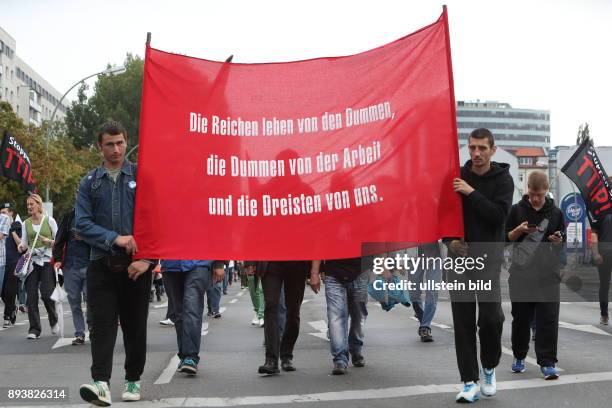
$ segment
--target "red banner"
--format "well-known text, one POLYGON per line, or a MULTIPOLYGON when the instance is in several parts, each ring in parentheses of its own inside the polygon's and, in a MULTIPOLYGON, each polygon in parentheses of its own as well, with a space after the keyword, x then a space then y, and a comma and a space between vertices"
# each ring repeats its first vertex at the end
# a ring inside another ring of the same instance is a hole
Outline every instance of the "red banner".
POLYGON ((328 259, 360 256, 362 242, 430 242, 444 236, 463 236, 461 201, 452 190, 452 179, 459 176, 458 148, 447 20, 444 12, 438 21, 390 44, 356 55, 285 63, 247 64, 220 63, 160 51, 146 46, 134 234, 140 250, 138 256, 167 259, 242 259, 265 260, 328 259))

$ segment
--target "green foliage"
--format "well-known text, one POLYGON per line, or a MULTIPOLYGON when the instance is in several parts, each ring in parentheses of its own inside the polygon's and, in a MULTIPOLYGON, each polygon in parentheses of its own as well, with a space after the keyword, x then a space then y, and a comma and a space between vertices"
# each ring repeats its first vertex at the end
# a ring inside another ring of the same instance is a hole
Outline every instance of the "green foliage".
POLYGON ((68 110, 64 121, 68 133, 72 139, 75 147, 79 148, 95 146, 95 136, 93 130, 103 121, 95 111, 92 106, 88 103, 86 93, 88 86, 85 82, 78 88, 77 100, 73 102, 71 106, 68 110))
MULTIPOLYGON (((100 157, 97 151, 91 148, 77 149, 73 144, 73 140, 66 135, 65 127, 61 124, 56 124, 53 129, 53 139, 47 139, 51 132, 47 123, 41 127, 27 126, 22 121, 12 110, 9 104, 0 103, 0 127, 9 131, 26 151, 31 160, 33 175, 40 194, 45 200, 46 185, 49 185, 50 199, 54 204, 54 216, 59 219, 62 214, 73 206, 76 189, 80 180, 88 170, 99 164, 100 157)), ((17 182, 0 177, 0 202, 9 202, 16 207, 16 212, 24 218, 28 216, 25 206, 27 194, 17 182)))
POLYGON ((144 66, 144 62, 140 57, 127 54, 124 65, 127 72, 117 75, 100 75, 94 89, 94 94, 87 100, 85 93, 87 88, 83 86, 79 89, 77 100, 73 102, 67 113, 66 118, 67 133, 73 140, 74 145, 78 148, 86 146, 95 146, 97 129, 105 121, 110 119, 120 121, 128 131, 129 145, 134 146, 138 143, 139 123, 144 66))

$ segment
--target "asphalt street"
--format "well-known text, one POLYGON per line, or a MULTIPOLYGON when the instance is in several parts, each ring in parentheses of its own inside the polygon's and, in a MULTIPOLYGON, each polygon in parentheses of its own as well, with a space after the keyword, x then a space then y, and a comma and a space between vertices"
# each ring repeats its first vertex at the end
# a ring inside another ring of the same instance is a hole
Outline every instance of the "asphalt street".
MULTIPOLYGON (((307 288, 301 316, 301 331, 295 350, 296 372, 264 377, 257 375, 257 367, 264 362, 263 329, 250 325, 253 313, 248 291, 234 284, 222 299, 222 319, 206 318, 202 332, 201 360, 198 375, 192 378, 176 372, 176 343, 174 329, 159 325, 166 312, 165 301, 150 303, 147 362, 142 381, 143 402, 120 403, 124 354, 121 334, 117 342, 111 384, 114 406, 151 407, 201 406, 206 407, 240 406, 309 407, 456 407, 454 397, 459 388, 450 304, 441 298, 434 321, 434 343, 421 343, 417 335, 418 324, 411 309, 400 306, 386 313, 373 300, 368 304, 369 314, 365 328, 366 338, 364 352, 367 362, 364 368, 350 367, 346 376, 332 376, 329 343, 326 337, 325 293, 315 294, 307 288)), ((559 363, 561 378, 556 381, 546 381, 541 378, 532 347, 525 374, 511 374, 510 305, 504 302, 506 319, 503 338, 504 353, 497 371, 498 392, 495 397, 482 399, 475 405, 491 407, 609 407, 612 399, 612 327, 598 325, 598 306, 594 303, 562 302, 559 335, 559 363)), ((19 313, 17 326, 0 330, 0 374, 2 390, 38 387, 65 387, 69 390, 67 399, 41 402, 9 400, 4 396, 0 401, 0 406, 58 406, 87 407, 78 394, 78 385, 89 380, 90 346, 71 346, 70 341, 51 335, 47 322, 43 318, 43 335, 37 340, 27 340, 27 316, 19 313)), ((65 312, 66 336, 71 335, 72 323, 69 312, 65 312)))

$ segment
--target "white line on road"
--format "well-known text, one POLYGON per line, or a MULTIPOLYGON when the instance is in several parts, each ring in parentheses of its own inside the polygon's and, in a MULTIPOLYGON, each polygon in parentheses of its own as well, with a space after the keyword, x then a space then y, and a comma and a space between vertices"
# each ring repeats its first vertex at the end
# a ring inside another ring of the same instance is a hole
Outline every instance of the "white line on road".
POLYGON ((67 346, 72 344, 72 338, 66 338, 62 337, 61 339, 60 337, 52 347, 52 350, 55 349, 62 347, 67 346))
POLYGON ((318 338, 320 338, 326 341, 330 341, 327 335, 327 331, 328 327, 327 322, 323 320, 318 320, 320 321, 316 321, 308 322, 308 324, 316 330, 319 332, 315 333, 308 333, 308 334, 318 338))
POLYGON ((237 299, 233 299, 228 303, 233 304, 235 303, 239 300, 237 299))
MULTIPOLYGON (((527 356, 525 359, 526 362, 535 366, 539 367, 539 365, 537 362, 537 360, 531 357, 527 356)), ((506 354, 510 356, 514 357, 512 350, 504 346, 502 346, 502 353, 506 354)), ((566 371, 557 365, 555 366, 557 370, 557 371, 561 372, 566 371)))
MULTIPOLYGON (((432 321, 431 325, 442 329, 447 330, 453 332, 452 327, 447 325, 435 322, 432 321)), ((419 321, 416 317, 412 316, 411 319, 418 322, 419 321)))
POLYGON ((178 356, 175 354, 170 360, 168 365, 163 371, 159 378, 153 383, 157 385, 160 384, 166 384, 170 382, 175 372, 180 361, 178 356))
POLYGON ((323 320, 318 320, 320 321, 316 321, 308 322, 308 324, 316 330, 320 331, 321 332, 326 332, 327 330, 327 322, 326 322, 323 320))
POLYGON ((242 292, 239 292, 236 296, 240 297, 244 295, 245 292, 241 291, 242 292))
POLYGON ((328 338, 326 333, 322 333, 319 332, 315 333, 308 333, 308 334, 318 338, 320 338, 326 341, 331 341, 328 338))
POLYGON ((565 322, 559 321, 559 327, 562 328, 570 329, 589 333, 610 336, 611 334, 604 331, 592 325, 578 325, 565 322))
MULTIPOLYGON (((302 394, 262 396, 251 396, 227 398, 217 398, 213 397, 203 398, 192 397, 188 398, 169 398, 157 400, 112 404, 116 408, 127 408, 148 407, 165 408, 181 406, 186 407, 229 407, 249 405, 266 405, 337 401, 386 399, 446 393, 456 393, 460 388, 459 384, 432 384, 385 388, 302 394)), ((540 378, 506 381, 497 381, 497 391, 552 387, 573 384, 612 381, 612 371, 561 376, 557 381, 546 381, 540 378)), ((84 408, 91 406, 87 404, 72 404, 61 407, 84 408)), ((179 357, 175 356, 177 363, 171 367, 175 372, 179 357)), ((25 408, 16 405, 5 408, 25 408)), ((29 408, 37 408, 40 406, 30 406, 29 408)), ((154 384, 161 384, 158 379, 154 384)), ((501 397, 495 400, 502 401, 501 397)))

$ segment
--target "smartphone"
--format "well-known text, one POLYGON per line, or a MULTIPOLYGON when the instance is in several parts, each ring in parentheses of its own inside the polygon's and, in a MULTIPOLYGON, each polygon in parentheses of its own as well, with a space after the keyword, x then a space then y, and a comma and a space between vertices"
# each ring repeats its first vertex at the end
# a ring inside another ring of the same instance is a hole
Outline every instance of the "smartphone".
POLYGON ((537 224, 528 224, 527 227, 531 229, 533 229, 537 228, 537 224))

